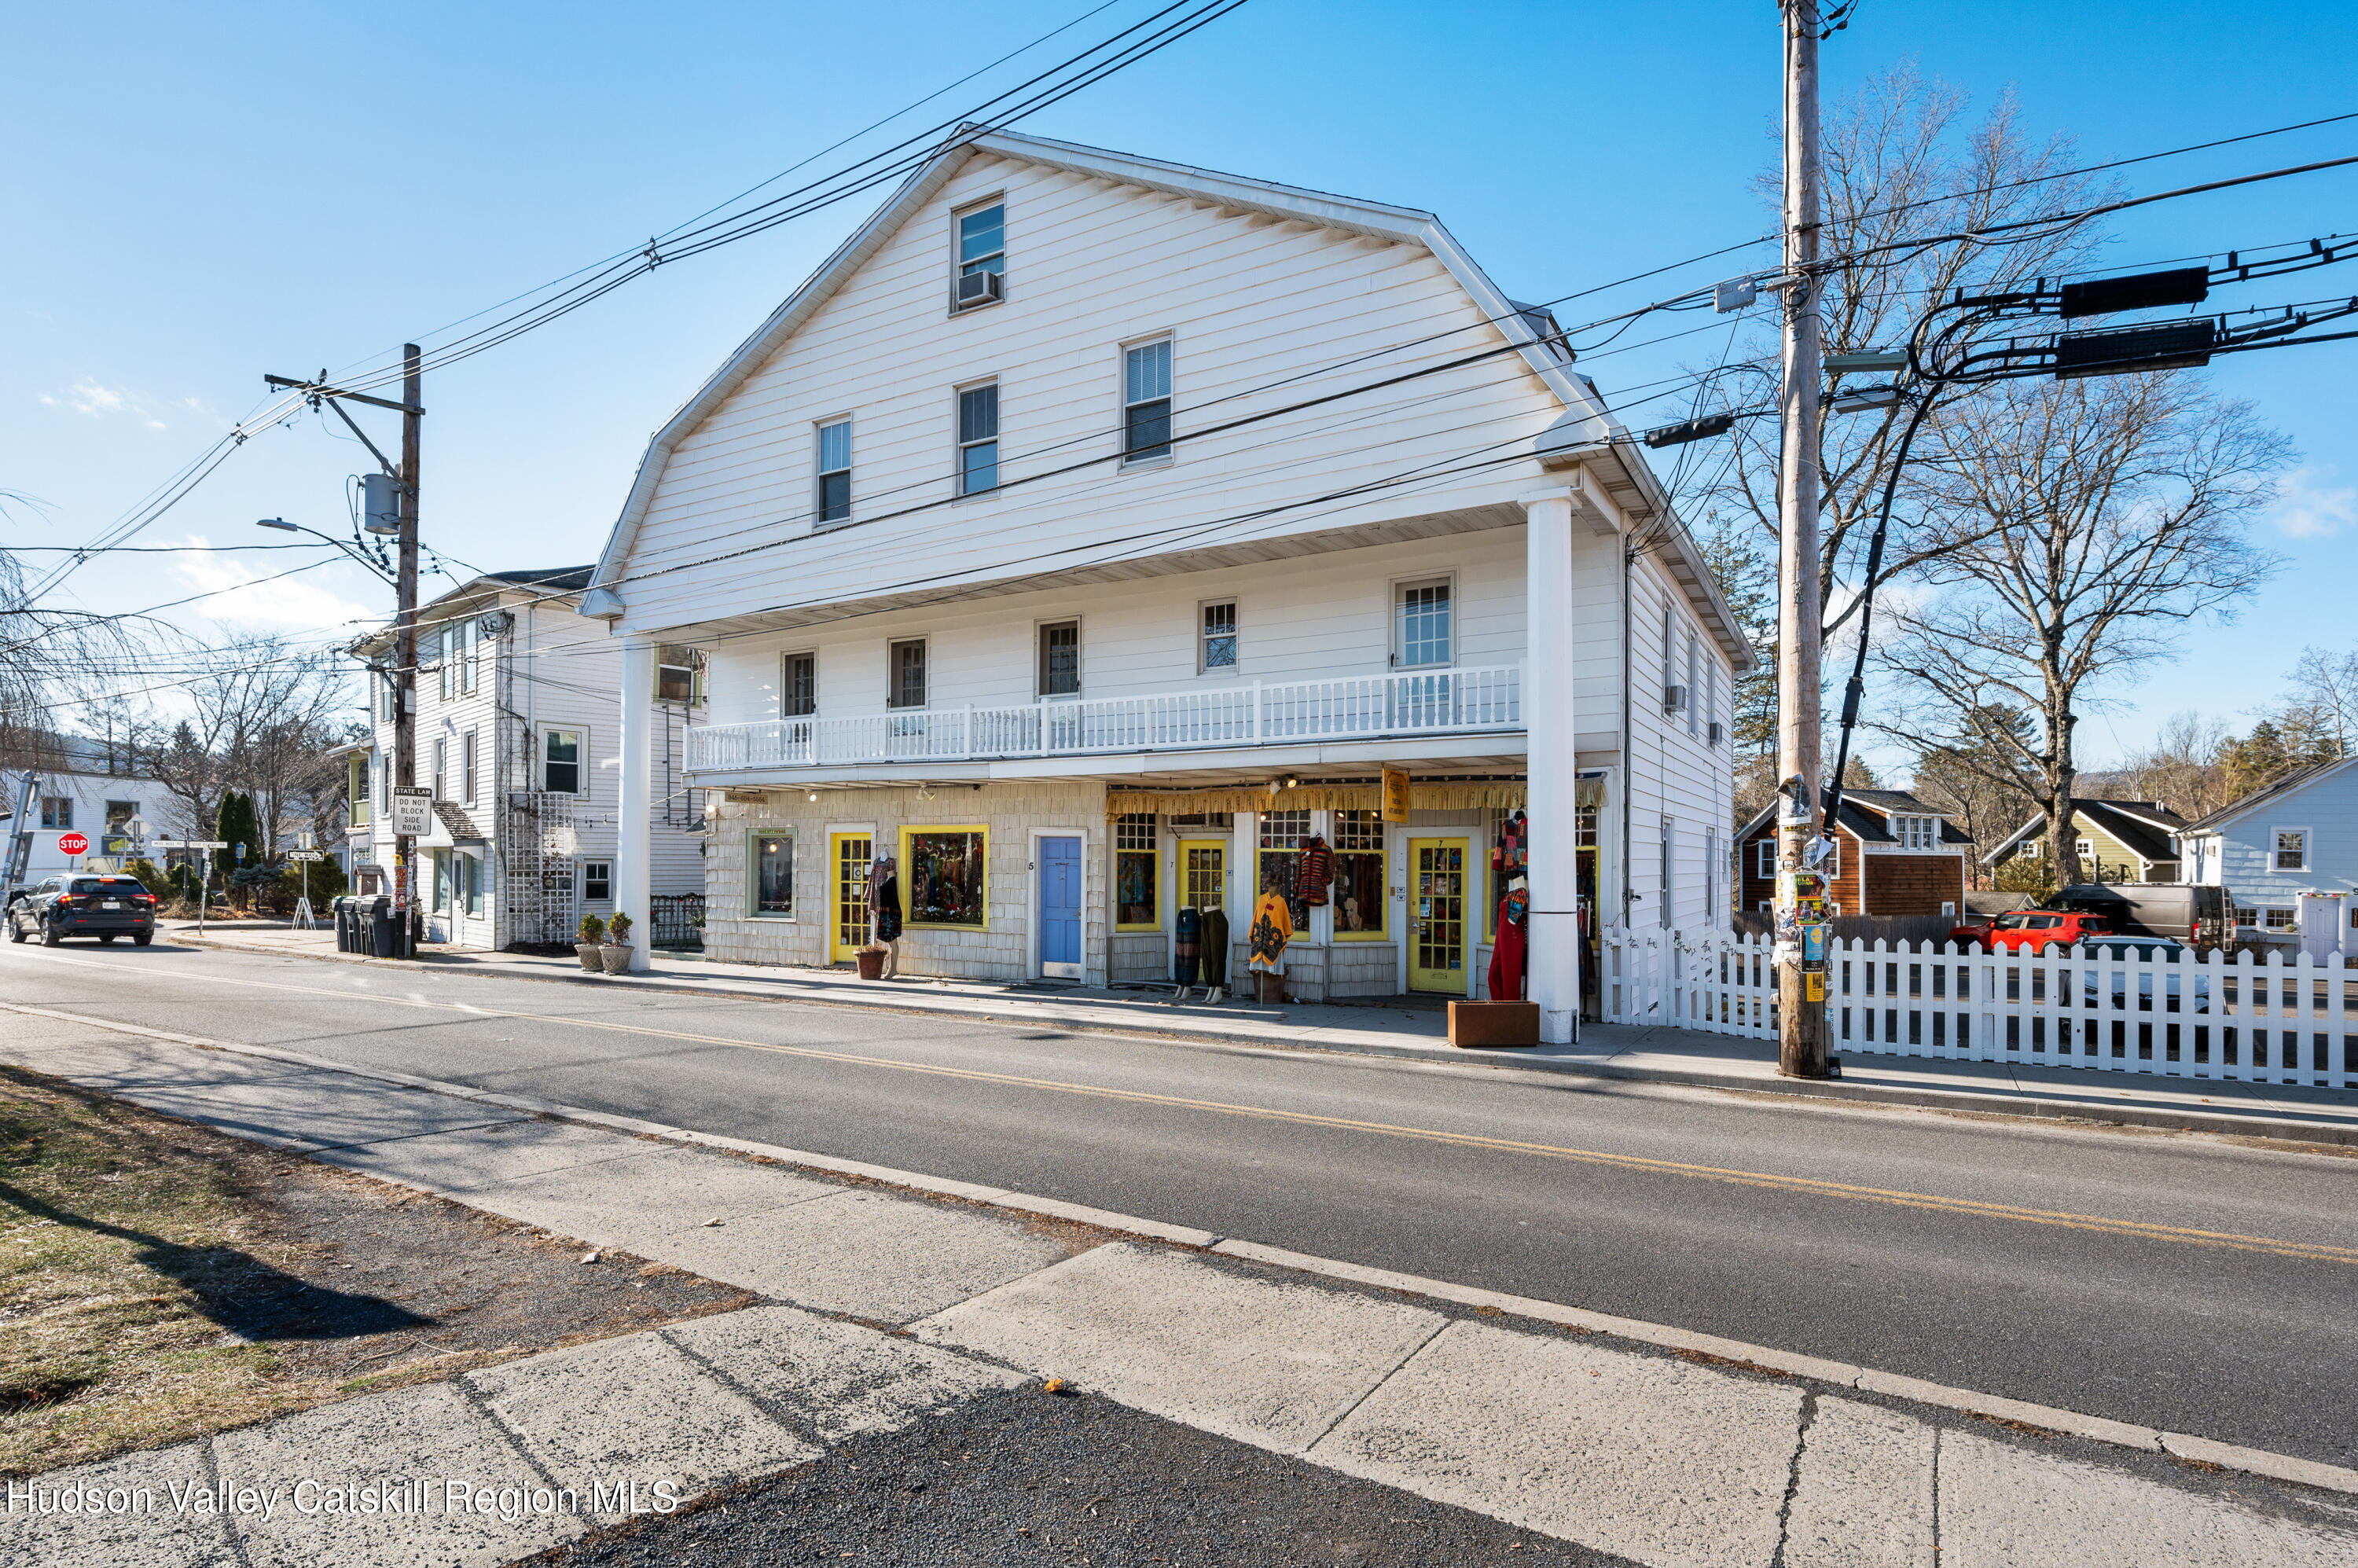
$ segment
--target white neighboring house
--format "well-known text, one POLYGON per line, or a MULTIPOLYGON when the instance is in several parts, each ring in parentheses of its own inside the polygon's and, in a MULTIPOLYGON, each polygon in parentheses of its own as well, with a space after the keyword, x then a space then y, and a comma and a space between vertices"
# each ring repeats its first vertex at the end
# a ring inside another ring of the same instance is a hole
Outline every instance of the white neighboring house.
POLYGON ((2237 925, 2292 934, 2299 929, 2299 894, 2358 892, 2358 757, 2310 765, 2178 829, 2174 835, 2187 881, 2227 888, 2237 925))
MULTIPOLYGON (((575 610, 590 568, 488 573, 420 607, 414 783, 435 791, 435 829, 417 842, 416 890, 427 909, 427 940, 481 948, 569 942, 581 913, 612 914, 622 761, 617 697, 622 659, 611 639, 587 633, 575 610)), ((701 894, 702 793, 687 788, 680 767, 690 721, 703 702, 698 667, 662 665, 650 676, 648 775, 658 782, 648 799, 651 892, 669 897, 701 894)), ((389 627, 356 642, 352 652, 370 665, 371 740, 345 751, 351 816, 343 860, 356 892, 392 892, 393 686, 382 672, 394 654, 389 627)), ((666 935, 676 936, 699 899, 665 906, 666 935)))
MULTIPOLYGON (((169 835, 168 795, 162 784, 133 775, 126 750, 92 739, 67 735, 55 741, 57 766, 30 770, 38 776, 30 811, 35 834, 25 880, 29 882, 61 872, 83 869, 94 859, 115 864, 136 851, 124 828, 132 821, 146 822, 148 840, 169 835), (89 845, 84 856, 68 856, 59 848, 59 840, 70 833, 81 834, 89 845)), ((0 871, 4 871, 8 844, 21 827, 12 818, 21 790, 22 773, 12 768, 0 773, 0 871)))
MULTIPOLYGON (((869 934, 854 890, 871 853, 898 859, 907 973, 1102 986, 1168 980, 1181 906, 1225 911, 1238 985, 1256 887, 1293 876, 1311 836, 1336 852, 1336 895, 1297 919, 1286 989, 1302 999, 1480 991, 1499 888, 1489 854, 1503 816, 1530 812, 1533 996, 1548 1039, 1567 1038, 1577 997, 1576 921, 1725 930, 1731 677, 1751 656, 1699 550, 1545 311, 1509 301, 1431 214, 1006 133, 988 133, 932 158, 734 354, 654 438, 602 556, 583 613, 608 619, 638 671, 666 643, 709 651, 713 722, 690 735, 688 782, 718 792, 708 870, 708 953, 753 964, 843 963, 869 934), (1408 821, 1379 819, 1379 783, 1388 765, 1414 779, 1408 821)), ((627 841, 618 871, 626 905, 646 885, 627 841)))

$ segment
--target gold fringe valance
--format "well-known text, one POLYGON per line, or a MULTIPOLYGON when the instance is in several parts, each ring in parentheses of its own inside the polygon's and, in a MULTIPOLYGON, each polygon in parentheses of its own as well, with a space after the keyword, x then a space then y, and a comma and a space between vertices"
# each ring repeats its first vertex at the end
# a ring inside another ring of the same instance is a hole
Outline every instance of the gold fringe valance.
MULTIPOLYGON (((1380 785, 1369 784, 1303 785, 1271 792, 1265 786, 1235 786, 1169 791, 1108 790, 1106 809, 1109 820, 1131 814, 1197 815, 1206 813, 1263 813, 1292 810, 1379 810, 1380 785)), ((1412 783, 1412 809, 1434 811, 1512 810, 1527 806, 1527 785, 1518 781, 1412 783)))

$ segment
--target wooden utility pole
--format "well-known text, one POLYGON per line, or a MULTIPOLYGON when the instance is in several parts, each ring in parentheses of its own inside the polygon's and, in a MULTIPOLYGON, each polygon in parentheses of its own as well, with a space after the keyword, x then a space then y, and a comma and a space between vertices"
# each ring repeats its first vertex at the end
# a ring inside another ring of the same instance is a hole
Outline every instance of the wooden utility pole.
POLYGON ((1783 781, 1799 780, 1798 797, 1780 806, 1775 946, 1779 979, 1779 1073, 1820 1079, 1829 1073, 1823 1001, 1808 998, 1798 927, 1795 875, 1805 871, 1805 849, 1821 832, 1821 608, 1819 555, 1822 327, 1819 276, 1821 171, 1817 62, 1821 22, 1818 0, 1782 0, 1785 61, 1783 120, 1784 312, 1779 484, 1779 773, 1783 781))
MULTIPOLYGON (((395 777, 400 786, 415 785, 419 518, 419 472, 422 416, 422 380, 419 346, 405 344, 403 436, 397 501, 399 521, 395 668, 395 777)), ((407 957, 414 923, 412 907, 414 837, 395 836, 395 899, 401 932, 396 949, 407 957)))

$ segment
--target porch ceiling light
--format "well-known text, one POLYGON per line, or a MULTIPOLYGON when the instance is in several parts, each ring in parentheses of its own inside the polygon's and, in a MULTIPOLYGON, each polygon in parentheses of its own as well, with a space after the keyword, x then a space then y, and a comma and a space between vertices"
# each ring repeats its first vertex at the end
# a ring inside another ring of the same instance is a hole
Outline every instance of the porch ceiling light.
POLYGON ((817 803, 819 798, 818 792, 813 790, 808 792, 808 800, 812 803, 817 803))

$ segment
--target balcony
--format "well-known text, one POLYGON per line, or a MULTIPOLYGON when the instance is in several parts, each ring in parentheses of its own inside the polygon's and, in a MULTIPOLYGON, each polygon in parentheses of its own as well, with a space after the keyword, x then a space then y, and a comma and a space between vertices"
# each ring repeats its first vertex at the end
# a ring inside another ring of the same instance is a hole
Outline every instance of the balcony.
POLYGON ((1520 665, 1384 674, 1329 680, 1249 684, 1109 698, 1062 699, 1004 707, 914 709, 859 715, 800 718, 693 729, 687 732, 687 768, 694 774, 785 768, 1005 760, 1238 748, 1521 730, 1520 665))

